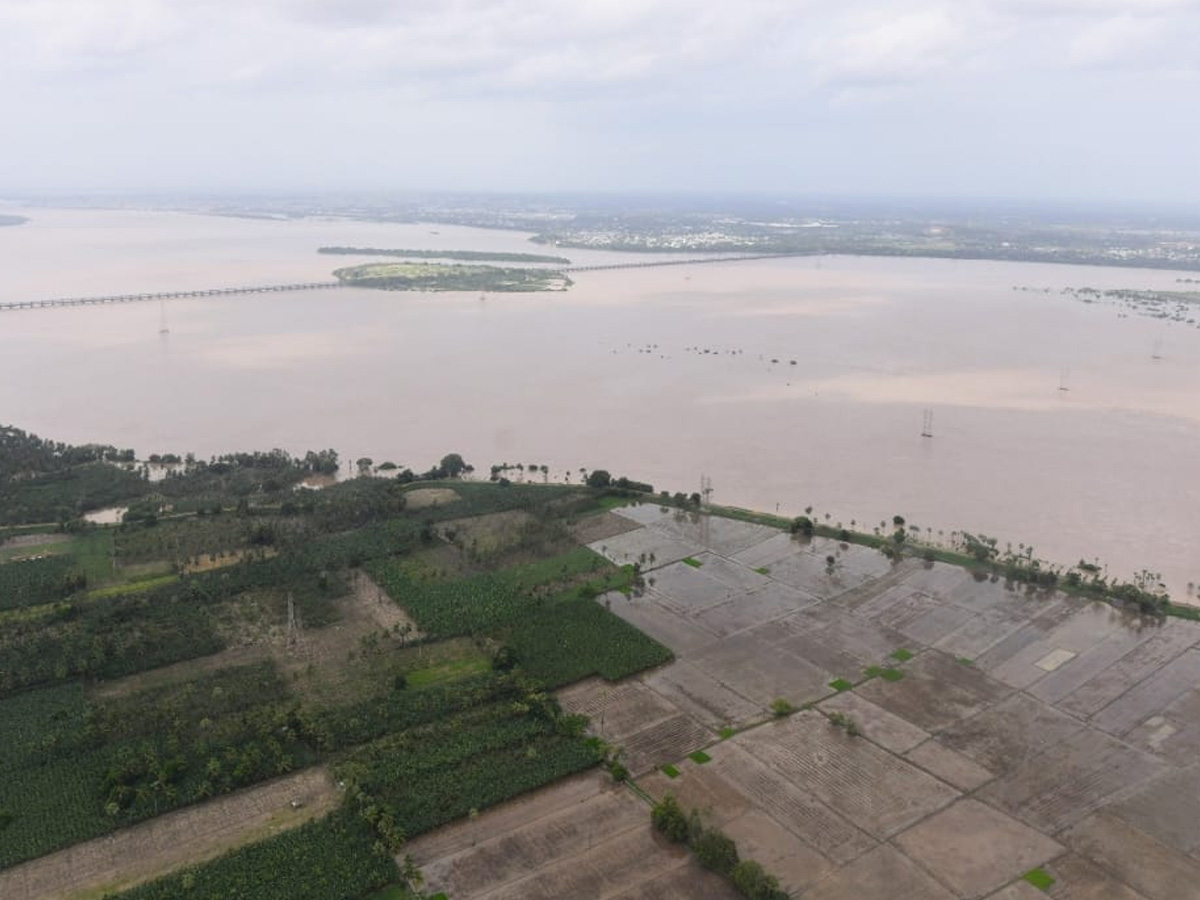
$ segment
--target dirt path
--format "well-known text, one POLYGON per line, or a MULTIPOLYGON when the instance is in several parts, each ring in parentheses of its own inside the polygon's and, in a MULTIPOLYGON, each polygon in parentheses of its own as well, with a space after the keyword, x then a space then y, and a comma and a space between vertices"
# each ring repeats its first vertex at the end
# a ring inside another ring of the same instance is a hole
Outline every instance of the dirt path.
POLYGON ((421 636, 416 623, 371 577, 361 570, 356 570, 352 580, 350 595, 346 599, 346 618, 364 618, 372 620, 379 627, 386 630, 401 629, 406 625, 410 626, 409 639, 421 636))
POLYGON ((76 845, 0 873, 0 896, 8 900, 90 900, 216 857, 231 849, 293 828, 334 810, 341 796, 325 769, 313 767, 243 791, 165 815, 102 838, 76 845), (303 803, 298 809, 292 809, 292 801, 303 803))
POLYGON ((268 647, 238 646, 206 656, 188 660, 94 685, 90 691, 91 697, 102 700, 125 696, 142 690, 194 680, 202 676, 227 668, 260 662, 270 657, 270 652, 268 647))
POLYGON ((4 549, 66 543, 72 540, 71 535, 56 533, 32 533, 34 534, 18 535, 6 538, 0 537, 0 548, 4 549))

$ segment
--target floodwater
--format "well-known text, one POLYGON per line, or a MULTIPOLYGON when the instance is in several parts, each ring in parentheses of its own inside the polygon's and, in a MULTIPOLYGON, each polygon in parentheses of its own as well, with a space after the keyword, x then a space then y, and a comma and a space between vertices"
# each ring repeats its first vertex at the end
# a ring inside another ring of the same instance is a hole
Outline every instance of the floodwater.
MULTIPOLYGON (((982 532, 1059 562, 1098 558, 1123 578, 1144 567, 1161 573, 1177 600, 1200 575, 1191 532, 1200 506, 1200 331, 1059 296, 1061 287, 1177 289, 1179 273, 1010 263, 825 257, 580 273, 568 293, 505 295, 393 293, 348 289, 0 313, 0 421, 70 442, 98 441, 136 448, 140 455, 281 447, 296 452, 333 446, 347 462, 364 455, 421 469, 454 450, 485 471, 490 463, 548 464, 554 481, 586 465, 690 493, 711 477, 714 501, 795 515, 811 505, 822 519, 864 527, 901 514, 922 530, 982 532), (925 410, 932 410, 932 438, 922 437, 925 410), (1012 290, 1017 285, 1051 289, 1048 294, 1012 290)), ((163 213, 34 209, 28 225, 0 229, 0 301, 326 279, 333 268, 359 260, 315 254, 321 244, 547 252, 519 233, 424 225, 387 225, 329 220, 271 221, 163 213)), ((562 253, 583 264, 630 257, 568 250, 562 253)))

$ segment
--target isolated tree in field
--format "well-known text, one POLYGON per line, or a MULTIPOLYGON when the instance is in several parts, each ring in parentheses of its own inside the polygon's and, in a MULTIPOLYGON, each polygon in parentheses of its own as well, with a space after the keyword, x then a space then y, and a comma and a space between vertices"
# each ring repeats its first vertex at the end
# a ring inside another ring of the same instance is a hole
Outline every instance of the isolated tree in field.
POLYGON ((806 537, 812 537, 814 532, 814 524, 808 516, 799 516, 792 520, 789 531, 793 534, 802 534, 806 537))
POLYGON ((780 888, 778 879, 764 871, 760 864, 752 860, 742 860, 735 865, 731 874, 734 884, 742 895, 750 900, 785 900, 789 895, 780 888))
POLYGON ((740 860, 735 842, 718 829, 705 829, 693 842, 693 849, 699 862, 706 867, 723 875, 730 875, 740 860))
POLYGON ((687 841, 689 836, 689 826, 687 817, 679 803, 672 793, 667 792, 659 803, 655 805, 652 811, 652 822, 655 828, 671 840, 678 843, 683 843, 687 841))

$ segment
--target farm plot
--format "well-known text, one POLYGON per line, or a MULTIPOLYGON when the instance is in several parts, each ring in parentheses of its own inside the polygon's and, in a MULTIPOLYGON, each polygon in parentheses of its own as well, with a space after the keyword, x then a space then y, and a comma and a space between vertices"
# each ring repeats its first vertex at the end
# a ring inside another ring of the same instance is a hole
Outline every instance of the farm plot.
POLYGON ((285 701, 284 686, 268 663, 215 672, 198 681, 161 687, 124 697, 87 702, 79 685, 21 694, 0 702, 10 742, 0 775, 0 810, 4 810, 4 840, 0 845, 0 867, 8 866, 194 802, 288 772, 311 760, 311 752, 297 734, 297 725, 285 701))
POLYGON ((365 815, 371 809, 383 811, 388 823, 381 816, 374 822, 385 839, 393 833, 410 837, 566 776, 596 765, 599 752, 550 711, 527 703, 498 703, 472 709, 405 732, 388 735, 353 750, 335 768, 335 774, 353 787, 352 794, 365 815))
POLYGON ((612 682, 669 661, 674 657, 669 649, 610 612, 598 603, 577 599, 560 604, 517 621, 512 625, 509 645, 516 661, 526 673, 552 689, 596 674, 612 682))
POLYGON ((637 563, 647 570, 681 560, 703 552, 705 548, 700 543, 681 540, 653 529, 642 527, 590 543, 588 547, 618 565, 629 565, 637 563))
POLYGON ((1147 754, 1132 748, 1099 731, 1086 728, 1043 752, 1025 757, 1005 775, 980 790, 979 798, 1050 834, 1077 822, 1118 796, 1163 773, 1166 767, 1147 754))
MULTIPOLYGON (((731 558, 710 550, 659 564, 645 597, 613 605, 614 611, 652 632, 680 658, 641 678, 620 731, 627 742, 640 708, 650 732, 668 727, 672 707, 727 738, 705 748, 707 762, 698 765, 681 754, 669 768, 639 778, 641 786, 657 797, 672 791, 686 808, 700 809, 805 900, 1023 900, 1035 887, 1021 876, 1039 866, 1059 881, 1049 896, 1165 900, 1184 896, 1200 850, 1194 831, 1196 774, 1190 768, 1200 741, 1200 624, 1172 621, 1156 625, 1105 606, 1060 595, 1023 591, 940 564, 893 566, 868 550, 828 561, 782 533, 751 544, 731 558), (818 707, 764 723, 777 698, 818 707), (753 597, 769 589, 780 602, 757 613, 753 597), (756 590, 749 570, 769 586, 756 590)), ((670 519, 668 541, 704 538, 692 522, 670 519)), ((665 531, 662 515, 636 510, 647 531, 665 531)))
POLYGON ((801 712, 783 722, 748 731, 735 738, 737 744, 769 768, 811 791, 813 796, 877 839, 887 838, 954 800, 960 793, 868 741, 857 740, 831 725, 827 718, 815 712, 801 712))
POLYGON ((1012 689, 991 680, 983 673, 940 652, 930 651, 921 654, 906 667, 904 679, 894 683, 875 678, 857 689, 860 695, 889 711, 932 733, 936 733, 967 717, 982 711, 1010 694, 1012 689))
POLYGON ((412 618, 425 633, 439 637, 484 633, 561 601, 563 589, 590 579, 596 581, 596 586, 587 588, 592 595, 628 582, 628 576, 585 548, 577 548, 569 552, 528 564, 465 578, 438 578, 405 559, 382 559, 371 562, 367 568, 373 578, 412 618))
POLYGON ((732 556, 778 534, 778 530, 767 526, 650 504, 640 504, 614 510, 614 514, 627 518, 671 538, 711 550, 722 556, 732 556))
POLYGON ((181 868, 201 863, 246 842, 281 832, 328 814, 342 798, 324 770, 316 768, 297 772, 231 796, 219 798, 142 823, 105 838, 82 843, 0 873, 0 896, 36 900, 71 900, 125 888, 181 868))
POLYGON ((83 587, 85 580, 79 573, 74 558, 64 555, 0 562, 0 610, 15 609, 49 603, 66 597, 83 587))
POLYGON ((699 897, 728 900, 739 896, 726 881, 700 868, 685 851, 654 836, 649 823, 649 807, 632 793, 613 785, 607 776, 585 773, 479 814, 476 819, 453 824, 413 841, 405 848, 424 869, 428 892, 444 891, 455 900, 495 900, 519 898, 607 897, 688 900, 699 897))

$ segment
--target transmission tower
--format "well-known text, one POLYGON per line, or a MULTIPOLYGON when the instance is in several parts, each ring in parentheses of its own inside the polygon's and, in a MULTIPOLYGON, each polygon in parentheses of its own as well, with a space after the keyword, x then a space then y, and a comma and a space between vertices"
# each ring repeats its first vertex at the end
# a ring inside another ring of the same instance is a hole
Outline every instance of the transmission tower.
POLYGON ((1060 373, 1060 384, 1058 390, 1064 392, 1069 391, 1070 367, 1064 367, 1060 373))
POLYGON ((706 549, 711 548, 710 533, 710 517, 708 510, 710 506, 713 489, 711 479, 708 475, 702 474, 700 481, 701 511, 701 542, 706 549))
POLYGON ((288 617, 286 642, 287 648, 291 651, 300 649, 302 642, 300 619, 296 611, 293 596, 289 593, 287 599, 287 613, 288 617))
POLYGON ((923 423, 921 436, 925 438, 933 438, 933 411, 930 407, 923 410, 923 423))
POLYGON ((1162 353, 1163 343, 1162 338, 1156 338, 1154 342, 1152 354, 1152 359, 1156 361, 1161 360, 1163 357, 1162 353))

